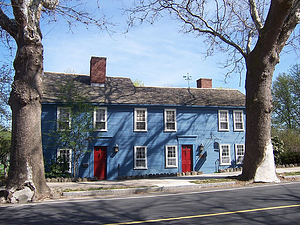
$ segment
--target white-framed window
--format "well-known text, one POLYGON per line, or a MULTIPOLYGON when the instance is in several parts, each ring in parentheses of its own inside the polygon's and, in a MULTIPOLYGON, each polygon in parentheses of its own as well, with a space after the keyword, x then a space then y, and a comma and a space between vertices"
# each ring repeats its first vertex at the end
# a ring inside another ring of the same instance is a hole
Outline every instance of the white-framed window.
POLYGON ((165 109, 164 112, 164 129, 166 132, 170 132, 175 131, 177 130, 176 115, 176 109, 165 109))
POLYGON ((96 107, 94 111, 94 122, 93 120, 94 129, 98 131, 107 131, 107 108, 105 107, 96 107))
POLYGON ((72 150, 70 149, 58 149, 57 152, 57 157, 59 161, 59 163, 64 163, 64 162, 68 164, 68 172, 71 173, 72 157, 72 150))
POLYGON ((135 108, 134 111, 134 131, 147 131, 147 109, 145 108, 135 108))
POLYGON ((229 131, 229 114, 228 110, 219 110, 218 113, 219 129, 219 131, 229 131))
POLYGON ((166 168, 177 168, 178 166, 177 150, 177 146, 175 145, 166 145, 165 148, 166 164, 166 168))
POLYGON ((233 113, 234 127, 234 131, 244 131, 244 120, 243 111, 241 110, 234 110, 233 113))
POLYGON ((147 146, 134 146, 134 169, 147 169, 147 146))
POLYGON ((236 161, 236 164, 243 164, 244 157, 245 151, 245 149, 244 144, 235 144, 236 161))
POLYGON ((221 144, 220 147, 220 165, 231 165, 231 160, 230 145, 228 144, 221 144))
POLYGON ((62 131, 71 129, 71 109, 68 107, 57 107, 57 130, 61 130, 62 131))

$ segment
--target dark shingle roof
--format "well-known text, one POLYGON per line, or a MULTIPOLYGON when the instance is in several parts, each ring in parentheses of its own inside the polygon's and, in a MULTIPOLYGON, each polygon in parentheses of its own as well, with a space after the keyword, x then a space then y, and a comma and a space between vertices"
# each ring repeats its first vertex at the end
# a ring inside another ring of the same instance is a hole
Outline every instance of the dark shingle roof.
POLYGON ((245 106, 245 98, 244 94, 237 90, 229 89, 218 89, 210 88, 212 89, 200 88, 176 88, 154 87, 135 87, 129 78, 113 77, 106 77, 106 82, 105 87, 93 86, 90 85, 90 77, 85 75, 80 75, 57 73, 53 73, 45 72, 43 78, 43 103, 57 103, 61 102, 59 84, 66 84, 70 81, 74 82, 77 88, 77 90, 85 94, 88 98, 90 102, 95 103, 120 104, 136 104, 165 105, 188 105, 211 106, 245 106))

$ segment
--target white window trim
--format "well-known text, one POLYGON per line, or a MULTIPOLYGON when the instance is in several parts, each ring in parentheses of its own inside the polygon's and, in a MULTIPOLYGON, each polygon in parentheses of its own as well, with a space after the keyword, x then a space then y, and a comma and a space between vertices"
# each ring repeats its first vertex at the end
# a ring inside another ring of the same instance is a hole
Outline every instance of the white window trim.
POLYGON ((231 130, 229 128, 229 111, 227 110, 218 110, 218 117, 219 131, 227 131, 231 130), (221 123, 226 123, 226 122, 220 120, 221 117, 220 116, 221 112, 225 112, 227 113, 227 129, 222 129, 221 127, 221 123))
POLYGON ((69 168, 68 172, 71 173, 72 169, 72 149, 57 149, 57 159, 60 155, 62 150, 68 150, 69 152, 70 157, 69 160, 68 165, 69 163, 69 168))
POLYGON ((234 110, 233 113, 234 129, 234 131, 244 131, 244 114, 243 110, 234 110), (238 113, 236 112, 242 113, 242 121, 237 123, 242 123, 242 129, 240 129, 236 128, 236 124, 237 124, 235 113, 238 113))
POLYGON ((148 169, 147 164, 147 146, 134 146, 134 169, 148 169), (145 167, 138 167, 136 164, 137 157, 136 159, 137 148, 144 148, 145 150, 145 167))
POLYGON ((165 162, 166 168, 177 168, 178 166, 178 155, 177 146, 175 145, 166 145, 165 148, 165 160, 166 160, 165 162), (168 158, 168 148, 171 147, 175 147, 175 157, 170 157, 171 158, 175 158, 176 162, 176 165, 169 165, 168 162, 169 156, 168 158))
POLYGON ((147 131, 147 108, 135 108, 134 111, 134 131, 137 132, 143 132, 147 131), (141 130, 143 129, 137 129, 137 121, 138 123, 137 118, 137 111, 140 110, 145 111, 145 129, 141 130))
POLYGON ((220 159, 220 163, 221 167, 223 165, 231 165, 231 155, 230 144, 220 144, 220 149, 219 153, 220 151, 220 157, 219 155, 220 159), (223 161, 222 152, 223 154, 223 149, 222 147, 224 146, 228 146, 228 151, 229 151, 228 153, 229 163, 224 163, 223 161))
POLYGON ((245 145, 243 144, 235 144, 235 152, 236 160, 236 164, 240 165, 243 164, 243 160, 242 162, 238 162, 238 158, 239 156, 243 156, 244 159, 245 149, 245 145), (238 155, 238 147, 239 145, 243 146, 244 154, 242 155, 238 155))
POLYGON ((107 131, 107 107, 96 107, 94 111, 93 121, 93 125, 94 129, 95 129, 98 131, 107 131), (103 129, 96 129, 96 122, 97 122, 96 120, 96 116, 97 110, 101 109, 99 110, 105 110, 105 121, 100 121, 105 123, 105 128, 103 129))
POLYGON ((176 109, 164 109, 164 131, 167 132, 176 132, 177 130, 177 116, 176 109), (167 126, 167 112, 170 111, 174 112, 175 118, 175 129, 168 129, 167 126))
POLYGON ((59 126, 60 122, 60 113, 61 109, 68 109, 69 111, 69 117, 68 121, 65 121, 69 123, 69 129, 71 129, 71 109, 68 107, 57 107, 57 130, 60 131, 65 131, 65 129, 61 129, 59 126))

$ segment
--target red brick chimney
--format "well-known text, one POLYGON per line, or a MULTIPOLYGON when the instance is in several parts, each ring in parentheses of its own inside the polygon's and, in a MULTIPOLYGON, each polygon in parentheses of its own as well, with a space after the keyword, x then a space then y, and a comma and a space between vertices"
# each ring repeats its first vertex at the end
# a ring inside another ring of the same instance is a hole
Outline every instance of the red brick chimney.
POLYGON ((212 88, 212 79, 202 78, 201 78, 197 80, 197 88, 212 88))
POLYGON ((91 57, 90 64, 90 82, 92 86, 104 86, 106 78, 106 58, 104 57, 91 57))

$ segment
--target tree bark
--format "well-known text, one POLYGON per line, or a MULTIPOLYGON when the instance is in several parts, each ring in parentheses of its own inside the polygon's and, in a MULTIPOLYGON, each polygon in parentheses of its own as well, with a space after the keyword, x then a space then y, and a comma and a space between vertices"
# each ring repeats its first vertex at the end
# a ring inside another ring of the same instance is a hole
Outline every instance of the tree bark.
POLYGON ((7 185, 7 189, 9 192, 9 199, 16 198, 15 194, 18 190, 22 190, 27 186, 35 194, 27 201, 38 200, 50 195, 50 190, 46 184, 45 179, 42 147, 41 124, 41 102, 42 92, 41 87, 42 81, 43 59, 43 50, 41 44, 34 44, 34 45, 22 43, 18 45, 18 51, 14 62, 15 76, 10 99, 10 104, 12 111, 12 136, 11 161, 7 185))
POLYGON ((272 77, 276 63, 274 59, 270 60, 273 56, 267 54, 263 54, 259 51, 253 51, 247 59, 246 99, 246 147, 242 178, 246 180, 254 180, 254 182, 280 182, 276 175, 272 144, 271 141, 271 123, 272 101, 271 89, 272 83, 272 77))
POLYGON ((263 29, 259 30, 259 37, 256 45, 250 54, 246 56, 247 75, 246 80, 246 148, 243 169, 242 178, 246 180, 254 180, 254 182, 280 182, 276 174, 273 150, 271 139, 271 123, 272 101, 272 95, 271 91, 273 74, 275 67, 279 62, 279 55, 295 27, 299 21, 299 1, 288 0, 284 1, 278 0, 273 0, 271 3, 268 15, 265 23, 263 29))
POLYGON ((17 44, 17 51, 14 63, 15 75, 9 102, 12 110, 12 138, 10 168, 6 187, 8 194, 8 199, 12 202, 17 202, 25 198, 29 201, 38 200, 50 195, 50 188, 46 185, 44 171, 41 128, 41 110, 42 88, 43 56, 43 47, 41 43, 42 36, 39 25, 40 15, 43 4, 39 1, 25 1, 21 3, 17 1, 12 1, 16 20, 17 28, 17 35, 14 37, 17 44))

